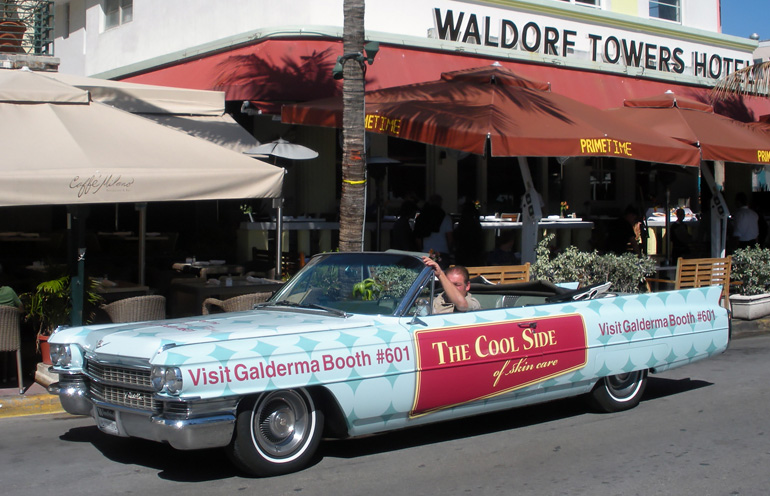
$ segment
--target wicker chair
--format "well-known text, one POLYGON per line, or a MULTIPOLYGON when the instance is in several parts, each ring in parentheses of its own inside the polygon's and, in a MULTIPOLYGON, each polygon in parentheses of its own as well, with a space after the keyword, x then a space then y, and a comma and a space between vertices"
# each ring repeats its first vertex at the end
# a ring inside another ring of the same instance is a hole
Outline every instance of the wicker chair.
POLYGON ((102 305, 100 308, 105 311, 113 323, 135 322, 165 319, 166 301, 165 297, 161 295, 147 295, 128 298, 102 305))
POLYGON ((254 305, 268 300, 272 294, 271 292, 259 292, 233 297, 223 301, 215 298, 208 298, 203 302, 202 309, 203 314, 206 315, 213 313, 229 312, 244 311, 253 309, 254 305))
MULTIPOLYGON (((0 352, 16 352, 17 375, 19 388, 19 394, 23 394, 24 390, 21 361, 21 347, 20 326, 22 311, 15 307, 9 306, 0 306, 0 352)), ((4 360, 3 372, 5 376, 7 369, 7 365, 4 360)))

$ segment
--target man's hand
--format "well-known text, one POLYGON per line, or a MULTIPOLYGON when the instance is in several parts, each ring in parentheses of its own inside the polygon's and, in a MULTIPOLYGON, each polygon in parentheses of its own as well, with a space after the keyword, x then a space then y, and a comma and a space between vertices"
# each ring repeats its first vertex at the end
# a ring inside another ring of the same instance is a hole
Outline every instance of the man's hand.
POLYGON ((424 264, 429 267, 433 269, 434 273, 437 277, 441 277, 440 276, 443 272, 441 268, 436 261, 431 258, 427 256, 423 256, 422 259, 424 264))

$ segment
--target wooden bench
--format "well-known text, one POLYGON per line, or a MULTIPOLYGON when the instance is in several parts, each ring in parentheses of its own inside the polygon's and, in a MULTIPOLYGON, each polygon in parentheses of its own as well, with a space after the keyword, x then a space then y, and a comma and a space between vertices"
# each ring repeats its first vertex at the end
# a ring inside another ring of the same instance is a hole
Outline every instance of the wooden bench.
POLYGON ((649 278, 646 279, 648 291, 652 282, 674 284, 675 289, 697 288, 715 285, 722 285, 723 289, 722 294, 722 303, 725 308, 729 308, 729 296, 731 261, 731 255, 724 258, 705 258, 689 259, 679 258, 677 262, 676 280, 649 278))
POLYGON ((480 276, 492 283, 497 284, 503 284, 519 282, 528 282, 530 279, 530 262, 522 265, 492 266, 466 267, 471 278, 480 276))

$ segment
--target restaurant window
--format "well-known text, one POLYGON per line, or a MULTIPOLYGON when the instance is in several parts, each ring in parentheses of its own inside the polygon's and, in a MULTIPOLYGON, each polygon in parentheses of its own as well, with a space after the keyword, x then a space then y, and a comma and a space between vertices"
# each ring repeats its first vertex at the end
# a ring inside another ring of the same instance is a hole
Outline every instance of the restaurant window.
POLYGON ((649 0, 649 14, 651 18, 657 18, 677 22, 681 22, 681 0, 649 0))
POLYGON ((600 158, 592 159, 590 177, 591 201, 616 201, 616 190, 615 186, 616 176, 615 164, 611 161, 600 158))
POLYGON ((133 20, 133 0, 104 0, 103 5, 103 10, 105 17, 105 29, 108 29, 122 25, 133 20))

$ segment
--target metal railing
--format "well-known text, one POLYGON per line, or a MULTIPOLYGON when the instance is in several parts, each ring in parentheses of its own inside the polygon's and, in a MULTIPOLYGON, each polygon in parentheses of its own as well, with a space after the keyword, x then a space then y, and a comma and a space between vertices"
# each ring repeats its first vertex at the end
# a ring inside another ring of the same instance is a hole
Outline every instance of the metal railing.
POLYGON ((54 0, 0 0, 0 54, 53 55, 54 0))

